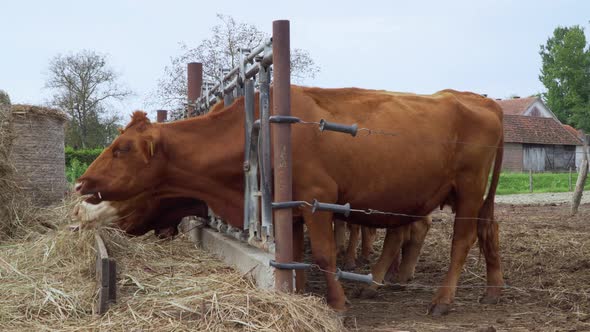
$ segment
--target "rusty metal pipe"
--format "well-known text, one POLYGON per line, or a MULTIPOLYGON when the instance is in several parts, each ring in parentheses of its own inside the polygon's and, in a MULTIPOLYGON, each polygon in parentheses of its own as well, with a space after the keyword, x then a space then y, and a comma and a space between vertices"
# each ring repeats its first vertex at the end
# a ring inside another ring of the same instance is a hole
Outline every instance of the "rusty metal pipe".
POLYGON ((202 63, 192 62, 187 64, 187 97, 189 106, 188 107, 188 115, 192 114, 195 110, 194 104, 201 95, 203 79, 203 68, 202 63))
POLYGON ((157 110, 157 122, 159 123, 166 122, 167 120, 167 110, 157 110))
MULTIPOLYGON (((283 115, 287 116, 291 115, 290 76, 290 28, 288 19, 273 21, 273 63, 274 69, 273 78, 274 82, 273 93, 273 115, 283 115)), ((274 171, 274 202, 292 201, 292 174, 291 151, 291 125, 286 123, 274 124, 272 132, 274 171)), ((278 263, 289 263, 293 261, 292 214, 291 209, 274 210, 276 252, 274 257, 278 263)), ((293 270, 275 270, 275 289, 284 291, 293 292, 293 270)))

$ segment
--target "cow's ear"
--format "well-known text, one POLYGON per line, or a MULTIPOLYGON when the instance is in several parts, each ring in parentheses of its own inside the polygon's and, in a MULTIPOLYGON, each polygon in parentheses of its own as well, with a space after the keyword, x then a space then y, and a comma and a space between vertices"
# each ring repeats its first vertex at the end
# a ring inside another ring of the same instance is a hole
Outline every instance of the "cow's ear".
POLYGON ((157 152, 159 147, 157 145, 156 140, 150 137, 143 140, 141 148, 142 153, 145 164, 149 164, 150 161, 154 156, 157 152))

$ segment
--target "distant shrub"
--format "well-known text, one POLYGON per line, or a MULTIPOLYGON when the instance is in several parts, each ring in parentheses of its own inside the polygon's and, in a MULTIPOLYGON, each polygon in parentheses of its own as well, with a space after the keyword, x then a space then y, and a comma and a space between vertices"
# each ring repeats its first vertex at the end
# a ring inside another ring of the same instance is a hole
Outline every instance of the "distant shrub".
POLYGON ((66 167, 66 177, 68 181, 69 182, 73 184, 86 170, 88 168, 88 164, 84 163, 82 163, 76 159, 72 159, 70 165, 66 167))
POLYGON ((73 160, 77 160, 79 163, 89 165, 98 157, 103 150, 102 148, 92 149, 74 149, 71 147, 66 147, 65 150, 66 167, 70 167, 73 160))

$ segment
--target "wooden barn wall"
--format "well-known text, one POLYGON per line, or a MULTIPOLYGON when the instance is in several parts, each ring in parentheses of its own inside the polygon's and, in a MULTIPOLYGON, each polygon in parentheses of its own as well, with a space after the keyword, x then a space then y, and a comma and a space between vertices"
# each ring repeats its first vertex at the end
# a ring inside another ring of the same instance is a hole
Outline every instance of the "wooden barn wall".
POLYGON ((528 144, 523 144, 523 170, 527 171, 531 170, 537 172, 547 172, 568 171, 570 167, 574 170, 576 168, 575 161, 576 147, 567 145, 550 145, 528 144))
POLYGON ((504 152, 502 166, 502 171, 515 172, 523 172, 523 148, 522 144, 518 143, 504 143, 504 152))

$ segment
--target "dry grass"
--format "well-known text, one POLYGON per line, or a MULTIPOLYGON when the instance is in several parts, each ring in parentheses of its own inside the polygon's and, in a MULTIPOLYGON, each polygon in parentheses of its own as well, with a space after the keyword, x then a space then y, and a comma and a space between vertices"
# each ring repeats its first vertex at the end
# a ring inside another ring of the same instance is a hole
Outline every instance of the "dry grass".
POLYGON ((152 236, 130 238, 113 229, 100 229, 111 256, 118 261, 118 302, 102 318, 94 313, 97 294, 94 276, 95 253, 94 248, 94 231, 73 232, 66 229, 68 206, 45 210, 45 219, 51 218, 57 230, 30 231, 27 236, 0 244, 0 330, 21 331, 65 331, 92 330, 127 331, 131 330, 178 331, 198 330, 217 331, 235 330, 298 331, 339 331, 343 329, 340 321, 318 296, 292 295, 257 289, 247 276, 241 275, 207 253, 197 249, 186 239, 180 238, 170 241, 158 240, 152 236))

